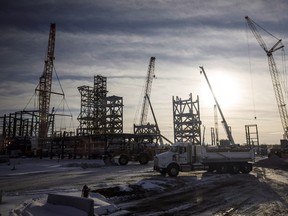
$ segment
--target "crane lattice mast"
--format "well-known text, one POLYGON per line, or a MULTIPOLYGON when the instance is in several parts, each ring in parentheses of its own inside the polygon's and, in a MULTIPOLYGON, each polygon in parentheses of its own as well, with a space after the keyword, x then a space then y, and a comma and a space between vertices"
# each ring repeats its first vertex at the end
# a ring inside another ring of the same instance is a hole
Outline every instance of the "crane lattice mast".
POLYGON ((259 33, 257 29, 257 26, 263 29, 263 28, 258 25, 251 19, 247 16, 245 18, 247 22, 247 23, 262 49, 266 52, 268 60, 269 68, 275 95, 281 120, 283 128, 284 134, 284 138, 288 139, 288 114, 284 97, 280 81, 279 71, 276 65, 276 63, 273 56, 273 52, 283 48, 282 41, 281 39, 277 39, 278 41, 271 47, 273 48, 268 49, 266 44, 259 33))
POLYGON ((209 81, 203 66, 202 68, 200 65, 201 72, 200 70, 200 73, 203 73, 207 83, 211 92, 217 107, 221 116, 223 125, 228 138, 228 141, 229 139, 231 145, 235 145, 234 139, 233 139, 232 135, 231 130, 230 130, 223 113, 218 102, 214 93, 211 85, 209 81))
POLYGON ((214 124, 215 132, 216 144, 218 147, 219 143, 219 139, 218 128, 218 119, 217 110, 217 106, 215 103, 214 108, 214 124))
POLYGON ((54 67, 53 61, 54 61, 55 36, 56 30, 56 25, 57 24, 53 23, 50 26, 50 30, 48 44, 47 56, 46 56, 44 68, 42 76, 40 78, 38 87, 37 91, 39 91, 39 135, 38 133, 39 138, 43 138, 47 137, 49 126, 48 120, 49 116, 50 100, 51 96, 52 76, 53 71, 54 67))
POLYGON ((152 83, 154 77, 155 61, 155 57, 151 57, 150 60, 148 69, 147 74, 147 75, 144 92, 144 97, 140 119, 140 125, 145 125, 147 122, 147 117, 149 105, 149 102, 147 96, 150 98, 152 83))

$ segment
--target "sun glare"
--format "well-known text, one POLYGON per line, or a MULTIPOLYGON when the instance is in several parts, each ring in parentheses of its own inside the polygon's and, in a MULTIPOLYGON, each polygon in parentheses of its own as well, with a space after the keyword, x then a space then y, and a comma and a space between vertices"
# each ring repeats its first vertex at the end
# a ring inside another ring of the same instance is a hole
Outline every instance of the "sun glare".
MULTIPOLYGON (((221 108, 232 108, 238 105, 241 98, 241 96, 239 86, 239 82, 236 77, 228 76, 226 75, 228 74, 220 73, 216 75, 211 75, 209 74, 207 75, 215 96, 221 108)), ((202 104, 206 106, 214 105, 215 103, 214 99, 207 83, 205 79, 204 80, 202 86, 201 94, 202 96, 200 99, 202 104)))

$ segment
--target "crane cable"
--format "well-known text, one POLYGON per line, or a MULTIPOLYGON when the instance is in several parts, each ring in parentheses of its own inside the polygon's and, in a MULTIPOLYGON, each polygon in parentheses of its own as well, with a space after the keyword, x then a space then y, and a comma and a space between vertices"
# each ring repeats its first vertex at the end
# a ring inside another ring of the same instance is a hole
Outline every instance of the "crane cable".
MULTIPOLYGON (((139 113, 143 103, 143 99, 145 94, 145 82, 142 87, 141 93, 139 99, 137 106, 136 111, 133 122, 135 124, 137 124, 138 118, 139 113)), ((134 133, 133 129, 134 131, 134 125, 132 125, 132 129, 131 129, 134 133)))
MULTIPOLYGON (((70 121, 69 128, 73 128, 74 129, 73 115, 67 102, 63 88, 59 78, 58 74, 56 70, 55 65, 53 65, 53 66, 57 80, 60 88, 63 95, 63 97, 61 101, 58 105, 58 106, 55 111, 55 113, 58 112, 59 108, 62 102, 62 112, 65 113, 65 107, 64 107, 66 103, 66 105, 68 110, 71 118, 70 121)), ((62 124, 64 120, 64 125, 66 124, 65 119, 66 118, 61 118, 60 127, 61 129, 62 125, 62 124)))
POLYGON ((249 46, 249 43, 248 30, 248 26, 247 22, 245 22, 246 24, 246 32, 247 48, 248 56, 249 60, 249 64, 250 78, 251 87, 252 95, 253 110, 254 114, 254 118, 256 121, 257 117, 256 114, 255 99, 254 88, 253 81, 253 77, 251 63, 250 44, 249 46))

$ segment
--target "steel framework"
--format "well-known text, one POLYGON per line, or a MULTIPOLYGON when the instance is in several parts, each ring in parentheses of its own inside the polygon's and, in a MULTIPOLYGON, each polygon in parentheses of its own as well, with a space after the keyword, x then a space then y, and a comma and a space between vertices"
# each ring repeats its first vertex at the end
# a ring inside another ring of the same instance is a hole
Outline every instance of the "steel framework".
POLYGON ((176 100, 173 95, 173 108, 174 130, 174 142, 189 142, 193 144, 200 145, 201 145, 201 126, 199 106, 199 96, 197 96, 197 98, 194 102, 192 99, 192 95, 191 93, 189 99, 185 100, 183 100, 180 98, 176 97, 176 100))
POLYGON ((106 98, 106 123, 107 133, 123 133, 123 99, 124 98, 113 95, 106 98))
POLYGON ((123 101, 122 97, 115 96, 111 96, 107 97, 107 78, 102 76, 96 75, 98 76, 94 76, 94 87, 86 86, 82 86, 78 87, 81 97, 81 102, 80 113, 78 117, 79 125, 77 131, 77 135, 87 135, 113 133, 123 133, 123 101))
POLYGON ((260 145, 259 140, 258 129, 257 124, 253 124, 251 125, 245 125, 246 142, 248 146, 252 147, 252 148, 256 147, 258 156, 260 153, 260 145))
POLYGON ((86 86, 82 86, 78 87, 78 89, 79 92, 81 97, 80 109, 80 113, 77 119, 78 119, 79 123, 80 123, 78 128, 77 131, 77 135, 93 134, 93 133, 95 130, 93 122, 94 122, 94 115, 93 111, 94 107, 94 99, 93 101, 94 96, 94 92, 92 87, 86 86))

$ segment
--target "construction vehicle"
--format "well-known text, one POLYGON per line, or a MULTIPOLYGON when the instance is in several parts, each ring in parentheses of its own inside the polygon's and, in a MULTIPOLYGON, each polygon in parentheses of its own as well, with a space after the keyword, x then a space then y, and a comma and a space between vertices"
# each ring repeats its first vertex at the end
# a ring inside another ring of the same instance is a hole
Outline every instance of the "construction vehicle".
POLYGON ((273 86, 279 112, 282 125, 284 133, 283 134, 283 139, 280 140, 281 144, 279 147, 273 148, 270 151, 269 156, 276 155, 280 157, 287 155, 288 157, 288 113, 287 108, 284 97, 284 92, 282 89, 282 85, 280 79, 280 73, 277 67, 273 54, 276 51, 284 48, 284 45, 282 44, 282 40, 277 38, 256 23, 250 18, 247 15, 245 18, 248 25, 251 31, 255 37, 261 47, 265 52, 267 56, 268 60, 269 68, 273 86), (269 50, 263 39, 259 33, 258 28, 262 29, 264 31, 277 40, 277 41, 269 50))
POLYGON ((154 144, 150 143, 141 143, 133 141, 131 142, 125 143, 125 141, 123 141, 116 144, 115 143, 111 145, 107 142, 105 154, 103 157, 104 163, 108 164, 113 161, 114 163, 118 163, 120 165, 127 165, 129 161, 138 161, 141 165, 145 165, 146 164, 153 159, 156 154, 158 149, 154 144))
POLYGON ((280 140, 280 145, 274 146, 270 149, 269 150, 268 157, 270 157, 274 155, 275 155, 281 158, 288 158, 288 141, 284 139, 280 140))
POLYGON ((159 154, 154 157, 154 169, 165 176, 167 172, 169 176, 174 177, 178 175, 180 171, 183 172, 201 169, 206 169, 211 172, 216 170, 219 173, 235 173, 235 174, 240 172, 245 173, 249 173, 252 169, 252 163, 254 160, 254 152, 252 148, 242 147, 235 144, 231 132, 218 102, 215 96, 207 76, 203 67, 200 67, 201 71, 204 75, 212 94, 218 109, 222 118, 222 122, 228 138, 229 140, 229 145, 224 147, 219 146, 213 147, 204 146, 199 143, 175 143, 169 151, 159 154))
POLYGON ((236 174, 240 172, 245 173, 249 173, 252 169, 252 163, 254 160, 254 153, 253 149, 249 148, 244 148, 235 146, 231 148, 226 148, 208 147, 201 145, 197 145, 189 143, 175 143, 169 151, 159 154, 154 157, 154 170, 159 171, 163 176, 167 174, 172 177, 176 177, 180 172, 186 172, 196 170, 207 170, 211 172, 215 171, 215 169, 217 173, 231 173, 236 174))

